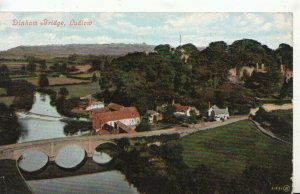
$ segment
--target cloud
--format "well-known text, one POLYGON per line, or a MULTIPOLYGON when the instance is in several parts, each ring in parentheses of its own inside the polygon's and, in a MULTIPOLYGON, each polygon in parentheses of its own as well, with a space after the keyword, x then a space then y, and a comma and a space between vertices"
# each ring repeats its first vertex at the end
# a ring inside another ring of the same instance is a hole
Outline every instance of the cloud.
POLYGON ((0 12, 0 30, 4 30, 8 28, 13 27, 12 24, 13 19, 16 19, 15 15, 13 13, 5 12, 0 12))
POLYGON ((140 43, 145 42, 149 44, 156 44, 167 43, 176 46, 179 44, 179 36, 181 33, 183 43, 192 43, 198 46, 205 46, 214 41, 223 40, 229 43, 237 39, 248 38, 256 39, 273 48, 282 42, 292 43, 292 15, 285 13, 0 13, 0 50, 22 45, 64 44, 77 43, 140 43), (25 27, 19 26, 15 28, 11 26, 11 21, 16 18, 18 19, 39 20, 46 18, 50 20, 63 20, 67 22, 71 19, 79 20, 80 19, 92 20, 93 25, 89 27, 66 27, 62 28, 52 27, 25 27))

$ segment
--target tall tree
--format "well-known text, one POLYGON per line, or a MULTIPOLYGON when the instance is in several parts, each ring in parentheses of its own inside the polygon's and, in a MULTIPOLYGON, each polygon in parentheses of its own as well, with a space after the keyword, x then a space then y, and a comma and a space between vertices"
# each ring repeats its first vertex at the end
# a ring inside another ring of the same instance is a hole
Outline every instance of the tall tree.
POLYGON ((39 77, 39 86, 41 87, 45 87, 49 85, 49 81, 46 74, 40 74, 39 77))
POLYGON ((0 87, 6 87, 4 88, 8 87, 8 86, 11 82, 10 76, 9 75, 9 71, 6 65, 2 65, 0 68, 0 87))

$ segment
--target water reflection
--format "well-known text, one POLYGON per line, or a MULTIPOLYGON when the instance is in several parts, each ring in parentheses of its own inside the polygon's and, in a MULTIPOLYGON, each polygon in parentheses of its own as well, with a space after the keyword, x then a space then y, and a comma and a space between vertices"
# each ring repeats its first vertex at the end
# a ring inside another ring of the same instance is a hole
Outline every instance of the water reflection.
POLYGON ((31 113, 43 115, 46 115, 54 117, 63 117, 57 112, 56 107, 50 105, 51 100, 49 95, 38 93, 40 92, 36 92, 34 98, 34 103, 30 111, 29 112, 31 113))
MULTIPOLYGON (((36 92, 34 99, 34 103, 31 110, 27 113, 17 113, 19 122, 23 128, 28 132, 17 139, 19 140, 16 142, 19 143, 37 140, 47 139, 54 138, 65 137, 71 134, 64 134, 64 126, 67 125, 63 122, 59 120, 63 118, 57 111, 55 107, 50 105, 50 95, 44 95, 40 93, 36 92)), ((76 136, 81 134, 78 132, 71 135, 76 136)))
POLYGON ((34 172, 40 170, 47 165, 48 161, 48 156, 44 153, 40 151, 36 150, 26 150, 18 160, 18 164, 20 169, 27 172, 34 172))
POLYGON ((64 194, 70 194, 74 193, 79 194, 88 194, 86 193, 95 194, 138 194, 137 189, 128 183, 124 175, 118 171, 112 170, 114 171, 109 171, 81 176, 62 178, 31 181, 27 181, 27 183, 35 194, 51 194, 55 193, 64 194))
POLYGON ((55 159, 55 163, 59 166, 63 168, 69 169, 74 168, 81 164, 85 158, 86 156, 85 150, 80 147, 81 146, 75 145, 69 145, 60 149, 57 154, 55 159))
POLYGON ((110 162, 113 158, 108 154, 104 152, 98 151, 95 150, 93 154, 93 161, 94 161, 99 164, 106 164, 110 162))

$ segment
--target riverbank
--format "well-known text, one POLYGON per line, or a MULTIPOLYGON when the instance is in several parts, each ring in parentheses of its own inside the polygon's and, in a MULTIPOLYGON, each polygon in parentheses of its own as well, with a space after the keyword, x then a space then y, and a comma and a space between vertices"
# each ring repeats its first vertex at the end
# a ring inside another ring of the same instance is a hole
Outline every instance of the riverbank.
POLYGON ((26 183, 21 174, 20 174, 16 165, 16 161, 12 160, 0 160, 0 193, 5 193, 24 194, 30 194, 32 193, 26 183))

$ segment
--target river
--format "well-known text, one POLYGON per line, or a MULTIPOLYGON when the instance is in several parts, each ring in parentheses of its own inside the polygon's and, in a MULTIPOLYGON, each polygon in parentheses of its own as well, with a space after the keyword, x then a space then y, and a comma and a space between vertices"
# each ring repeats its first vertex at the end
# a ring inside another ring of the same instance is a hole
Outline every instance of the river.
POLYGON ((137 189, 128 183, 125 179, 124 175, 118 171, 114 170, 108 171, 98 173, 79 176, 63 178, 28 181, 27 183, 35 194, 51 194, 55 193, 60 194, 74 194, 72 193, 81 194, 121 194, 119 193, 126 194, 136 194, 138 193, 137 189))
MULTIPOLYGON (((19 121, 21 125, 27 132, 18 139, 17 143, 19 143, 37 140, 56 138, 65 137, 69 135, 64 134, 64 129, 65 123, 59 120, 63 118, 57 111, 55 107, 50 105, 50 96, 36 92, 34 98, 34 103, 31 110, 27 113, 18 113, 19 121)), ((76 135, 81 135, 77 133, 76 135)))
MULTIPOLYGON (((137 189, 131 185, 126 181, 125 177, 121 172, 114 170, 83 175, 76 175, 76 168, 73 173, 69 169, 67 172, 75 175, 70 177, 46 179, 50 177, 39 180, 26 180, 27 183, 35 194, 50 194, 54 193, 67 194, 76 193, 80 194, 93 193, 98 194, 105 193, 110 194, 119 193, 123 193, 127 194, 132 193, 138 193, 137 189)), ((17 143, 54 138, 65 137, 69 135, 64 134, 64 130, 65 122, 60 121, 63 117, 57 112, 56 107, 50 105, 50 96, 36 92, 34 98, 34 103, 31 110, 27 113, 17 113, 20 123, 27 133, 18 139, 17 143)), ((54 165, 47 164, 48 158, 41 157, 42 153, 35 150, 24 152, 23 158, 19 159, 19 165, 21 169, 30 172, 36 171, 42 168, 41 172, 37 173, 45 173, 44 168, 48 168, 54 165), (48 165, 48 167, 43 167, 44 165, 48 165)), ((60 151, 64 153, 61 158, 56 158, 57 165, 65 167, 76 166, 84 159, 85 155, 72 147, 65 147, 60 151)), ((110 156, 105 153, 95 151, 92 161, 96 166, 102 163, 106 163, 111 160, 110 156)), ((80 132, 74 135, 81 135, 80 132)), ((85 168, 87 164, 80 168, 85 168)), ((63 174, 64 171, 60 172, 63 174)))

